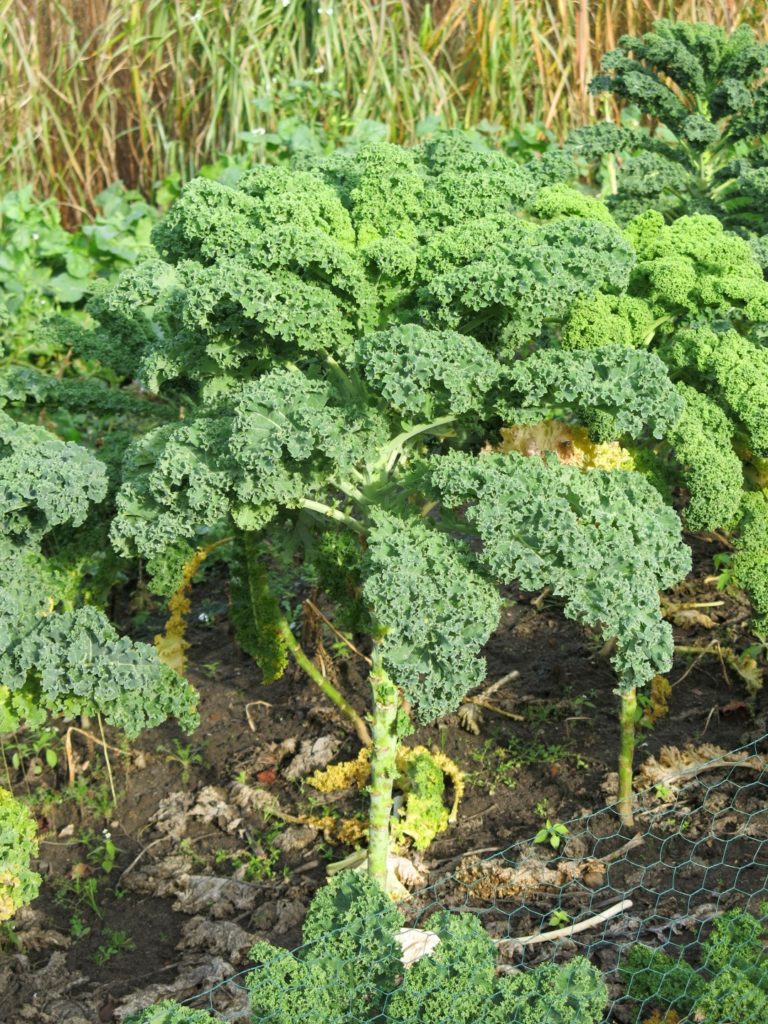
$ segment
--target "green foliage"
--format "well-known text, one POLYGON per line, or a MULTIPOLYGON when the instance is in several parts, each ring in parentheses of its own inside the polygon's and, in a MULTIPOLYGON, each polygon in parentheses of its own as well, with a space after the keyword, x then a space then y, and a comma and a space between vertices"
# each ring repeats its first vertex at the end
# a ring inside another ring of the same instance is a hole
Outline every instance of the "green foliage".
POLYGON ((676 385, 685 402, 683 414, 668 435, 681 469, 681 477, 691 497, 684 511, 684 519, 687 526, 694 530, 710 530, 723 527, 728 528, 737 523, 743 498, 744 473, 741 461, 733 448, 735 426, 724 411, 708 396, 681 382, 676 385))
POLYGON ((659 590, 670 586, 690 569, 690 554, 680 543, 680 521, 651 485, 638 473, 594 470, 584 473, 551 457, 545 461, 512 453, 475 458, 454 452, 436 461, 431 477, 447 505, 463 509, 467 520, 477 531, 483 543, 481 561, 500 583, 518 582, 526 590, 534 591, 550 585, 553 593, 565 601, 565 615, 599 629, 606 638, 617 637, 616 651, 612 659, 622 690, 640 686, 667 670, 672 658, 672 629, 659 618, 659 590))
POLYGON ((303 928, 304 945, 295 955, 260 942, 251 952, 251 958, 262 963, 247 979, 254 1022, 283 1024, 300 1019, 316 1024, 337 1024, 374 1018, 389 992, 395 988, 398 975, 401 971, 400 952, 394 936, 404 919, 391 900, 366 876, 342 871, 315 895, 303 928))
POLYGON ((500 365, 476 339, 450 331, 430 331, 414 324, 389 328, 387 334, 375 333, 363 337, 358 344, 356 359, 372 388, 407 420, 418 422, 453 413, 459 415, 481 408, 486 394, 499 379, 500 365))
POLYGON ((659 1005, 706 1024, 761 1024, 768 1012, 768 961, 763 940, 764 924, 750 914, 740 910, 733 910, 720 915, 716 920, 708 937, 701 946, 699 969, 682 959, 677 959, 643 945, 632 946, 620 968, 620 975, 627 985, 627 995, 645 1006, 659 1005))
POLYGON ((438 1024, 443 1021, 459 1024, 472 1024, 482 1018, 479 1011, 490 1001, 496 984, 495 973, 496 952, 494 944, 478 918, 470 914, 458 914, 442 911, 429 918, 426 926, 440 938, 440 942, 432 954, 417 961, 405 974, 402 983, 387 1004, 387 1020, 394 1022, 419 1022, 425 1024, 438 1024))
MULTIPOLYGON (((411 152, 381 143, 302 162, 303 169, 258 167, 240 176, 235 189, 203 178, 188 185, 153 238, 166 262, 136 269, 98 297, 108 315, 96 330, 108 339, 112 316, 121 319, 117 339, 135 322, 140 370, 150 388, 191 399, 183 421, 156 427, 135 443, 125 462, 112 537, 122 554, 141 553, 157 572, 203 530, 226 520, 245 532, 258 532, 276 518, 294 531, 310 566, 316 561, 321 585, 329 543, 316 538, 323 507, 367 538, 368 550, 347 596, 368 607, 382 633, 383 660, 423 720, 449 710, 484 673, 476 654, 498 621, 498 598, 437 520, 419 522, 408 503, 407 450, 417 450, 445 419, 462 438, 493 418, 502 390, 517 409, 556 405, 584 418, 604 411, 614 432, 661 434, 680 412, 680 402, 655 357, 616 347, 566 358, 546 351, 510 365, 508 359, 523 341, 545 335, 573 300, 598 288, 625 289, 635 257, 616 226, 593 217, 594 205, 561 187, 545 195, 551 222, 538 224, 514 215, 514 205, 530 201, 542 184, 531 171, 448 132, 411 152), (498 208, 472 207, 463 174, 498 192, 498 208)), ((248 607, 239 585, 248 575, 235 569, 235 616, 248 607)))
POLYGON ((727 320, 740 329, 764 320, 768 314, 768 285, 748 243, 725 229, 715 217, 702 215, 684 216, 667 225, 657 210, 649 210, 630 221, 625 230, 637 253, 638 262, 629 287, 630 293, 644 299, 649 305, 654 318, 669 323, 669 334, 678 323, 708 323, 714 320, 727 320))
POLYGON ((531 971, 502 977, 484 1019, 487 1024, 587 1024, 601 1019, 607 993, 594 967, 583 958, 575 958, 564 965, 543 964, 531 971))
POLYGON ((596 436, 600 442, 626 436, 639 439, 645 430, 658 440, 666 435, 681 415, 683 404, 668 376, 665 366, 656 355, 616 345, 585 350, 565 351, 544 348, 513 364, 504 378, 505 399, 501 407, 509 422, 534 421, 570 413, 590 425, 600 416, 610 423, 609 436, 596 436))
MULTIPOLYGON (((120 636, 101 611, 92 605, 78 606, 85 561, 76 539, 92 507, 104 499, 107 484, 105 467, 95 456, 75 444, 61 442, 42 428, 19 424, 0 412, 0 475, 4 502, 0 560, 4 584, 0 598, 0 671, 5 682, 0 689, 0 732, 12 732, 21 720, 39 724, 48 713, 87 714, 102 713, 107 721, 132 735, 175 714, 186 728, 195 725, 194 694, 190 687, 159 662, 153 649, 120 636), (60 530, 66 530, 64 546, 51 546, 60 530)), ((84 527, 80 543, 88 544, 91 535, 84 527)))
POLYGON ((722 28, 705 22, 692 24, 661 20, 644 37, 622 36, 617 47, 602 58, 602 71, 589 86, 593 95, 607 92, 658 122, 655 131, 599 123, 573 132, 568 142, 569 151, 593 161, 612 153, 623 156, 616 177, 616 194, 608 197, 608 206, 622 222, 648 207, 661 211, 667 220, 691 213, 713 214, 729 228, 761 233, 768 205, 768 153, 762 139, 768 128, 768 89, 763 81, 768 59, 768 47, 744 24, 730 34, 722 28))
POLYGON ((265 566, 261 563, 259 547, 252 533, 241 533, 237 535, 235 554, 232 564, 230 583, 230 619, 237 641, 243 650, 253 657, 262 672, 264 682, 272 682, 284 673, 287 663, 287 650, 285 641, 279 630, 282 617, 278 602, 269 585, 269 579, 265 566))
POLYGON ((763 490, 744 494, 741 507, 740 527, 730 568, 734 582, 745 589, 750 597, 754 609, 753 627, 758 635, 763 637, 768 635, 768 493, 763 490))
POLYGON ((513 978, 495 978, 496 947, 475 915, 440 912, 432 916, 425 925, 441 939, 434 951, 404 971, 394 935, 403 918, 390 902, 368 879, 343 871, 315 896, 304 927, 304 945, 293 954, 260 942, 250 954, 262 963, 247 978, 254 1024, 287 1024, 299 1018, 317 1024, 374 1024, 473 1024, 478 1020, 535 1024, 592 1024, 599 1020, 607 994, 596 970, 581 958, 563 966, 548 964, 513 978))
POLYGON ((167 1000, 146 1009, 138 1014, 132 1015, 126 1018, 125 1024, 217 1024, 218 1019, 206 1011, 183 1006, 171 1000, 167 1000))
POLYGON ((32 901, 37 895, 41 880, 39 875, 30 868, 30 861, 38 854, 35 823, 27 809, 6 790, 0 787, 0 922, 6 921, 23 905, 32 901))
MULTIPOLYGON (((563 350, 552 355, 541 351, 512 368, 520 374, 532 359, 555 358, 565 367, 571 355, 601 352, 606 343, 629 346, 660 359, 677 385, 679 417, 668 417, 654 435, 666 444, 650 447, 646 438, 636 461, 658 481, 682 483, 689 495, 682 514, 687 527, 694 530, 749 531, 749 543, 737 542, 740 550, 738 582, 747 589, 755 612, 754 629, 764 631, 768 596, 761 581, 764 541, 759 539, 758 517, 768 509, 760 499, 744 500, 764 485, 761 461, 768 450, 768 355, 764 338, 768 309, 768 285, 747 241, 728 231, 715 217, 698 214, 680 217, 667 225, 658 210, 647 210, 630 221, 625 231, 638 256, 624 295, 599 292, 575 300, 560 337, 554 343, 563 350)), ((593 379, 585 372, 592 393, 581 418, 596 441, 619 437, 618 421, 595 399, 606 371, 596 364, 593 379)), ((637 406, 644 424, 654 406, 641 400, 639 388, 637 406)), ((640 363, 650 398, 653 390, 647 364, 640 363)), ((529 395, 544 388, 533 371, 529 395)), ((659 406, 667 404, 665 385, 658 386, 659 406)), ((608 390, 611 398, 622 393, 613 383, 608 390)))
MULTIPOLYGON (((512 457, 492 492, 499 534, 492 537, 470 517, 461 521, 428 469, 451 448, 474 452, 498 430, 500 415, 553 416, 587 424, 597 439, 627 435, 643 445, 655 445, 680 416, 682 403, 657 356, 613 341, 593 350, 556 351, 573 303, 595 294, 625 295, 638 261, 632 244, 600 206, 560 184, 563 167, 520 166, 458 133, 439 134, 413 151, 380 142, 303 160, 294 167, 255 167, 230 186, 204 178, 189 184, 153 236, 158 254, 94 297, 97 327, 81 338, 82 351, 118 354, 118 374, 132 361, 142 384, 168 402, 183 405, 183 416, 148 430, 127 451, 110 537, 121 555, 146 557, 166 590, 181 552, 196 547, 209 531, 242 531, 233 565, 233 609, 237 633, 273 676, 285 663, 256 566, 260 561, 288 593, 310 578, 333 597, 341 596, 345 621, 370 626, 377 662, 423 723, 457 708, 465 692, 484 681, 483 647, 499 620, 499 583, 552 584, 572 616, 620 637, 615 662, 625 688, 667 669, 672 645, 660 617, 657 590, 674 583, 689 565, 676 516, 639 476, 562 472, 556 463, 512 457), (492 549, 506 527, 510 495, 525 495, 541 522, 514 511, 543 547, 536 574, 521 553, 502 566, 492 549), (566 506, 573 525, 560 546, 551 540, 566 506), (322 538, 330 526, 353 536, 343 547, 322 538), (350 578, 340 587, 339 571, 350 566, 350 578), (600 546, 599 528, 612 537, 600 546)), ((468 464, 491 467, 491 461, 467 454, 468 464)))
POLYGON ((62 228, 57 203, 51 199, 35 201, 30 186, 0 196, 0 308, 7 317, 2 355, 18 357, 22 355, 47 358, 54 354, 46 344, 35 338, 35 325, 44 317, 59 310, 71 310, 80 307, 95 278, 109 276, 135 261, 148 248, 151 228, 158 212, 142 200, 138 193, 128 191, 118 182, 97 196, 97 216, 75 233, 62 228))
POLYGON ((420 721, 428 722, 456 708, 466 691, 482 683, 486 665, 477 655, 499 622, 500 602, 495 588, 471 568, 469 556, 447 536, 428 526, 428 521, 406 520, 378 511, 371 529, 364 573, 363 597, 384 634, 381 649, 384 665, 403 690, 420 721))

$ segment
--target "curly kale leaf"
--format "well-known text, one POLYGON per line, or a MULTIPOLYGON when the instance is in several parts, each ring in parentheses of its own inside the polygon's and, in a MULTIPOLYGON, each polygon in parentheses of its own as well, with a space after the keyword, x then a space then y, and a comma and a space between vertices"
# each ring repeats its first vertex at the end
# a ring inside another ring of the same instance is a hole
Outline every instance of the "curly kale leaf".
POLYGON ((357 978, 350 979, 350 970, 340 970, 340 965, 333 965, 337 969, 329 971, 327 963, 310 960, 299 960, 290 952, 261 941, 250 950, 250 958, 260 964, 246 978, 253 1024, 295 1024, 298 1020, 310 1024, 347 1024, 351 1020, 365 1020, 359 1009, 360 982, 357 978))
POLYGON ((645 300, 626 294, 614 295, 597 292, 576 299, 572 305, 563 326, 560 344, 565 349, 590 349, 613 345, 622 345, 643 348, 653 335, 655 324, 653 313, 645 300))
POLYGON ((43 428, 17 423, 4 413, 0 413, 0 513, 5 533, 20 536, 41 536, 64 522, 78 527, 84 522, 93 503, 101 502, 107 494, 107 475, 105 467, 95 456, 77 444, 61 441, 43 428))
POLYGON ((670 362, 691 380, 722 404, 730 416, 740 425, 748 440, 749 447, 759 456, 768 455, 768 346, 758 344, 734 330, 717 330, 702 328, 697 330, 679 331, 669 342, 665 352, 670 362))
POLYGON ((29 867, 38 850, 35 822, 27 809, 7 790, 0 787, 0 923, 9 920, 20 907, 32 901, 37 896, 41 881, 40 876, 29 867))
POLYGON ((254 1024, 293 1024, 297 1019, 315 1024, 474 1024, 479 1021, 501 1024, 597 1024, 607 997, 597 970, 580 957, 564 965, 547 964, 511 978, 496 979, 496 947, 476 915, 441 911, 427 919, 426 928, 440 939, 434 950, 403 971, 400 947, 394 939, 403 917, 366 877, 343 871, 313 898, 304 928, 304 945, 293 953, 260 942, 250 953, 260 964, 247 978, 254 1024))
POLYGON ((70 321, 59 318, 51 328, 61 345, 68 343, 78 355, 97 360, 124 378, 131 378, 136 375, 145 353, 154 346, 162 319, 162 306, 178 285, 173 269, 155 257, 143 260, 134 267, 128 268, 112 283, 96 282, 86 308, 97 324, 88 330, 77 327, 70 321))
POLYGON ((2 669, 16 672, 9 690, 26 689, 34 695, 34 703, 54 713, 76 715, 101 713, 107 722, 132 737, 173 717, 189 732, 197 726, 196 693, 188 684, 160 662, 154 648, 120 636, 101 611, 87 606, 70 612, 52 613, 42 618, 33 630, 19 638, 1 656, 2 669))
POLYGON ((523 206, 535 193, 536 179, 527 166, 516 164, 499 152, 488 149, 475 138, 464 132, 440 132, 432 139, 423 142, 417 151, 428 173, 424 199, 424 216, 433 226, 445 226, 510 212, 523 206))
POLYGON ((304 944, 295 955, 261 942, 251 951, 251 957, 263 964, 247 978, 254 1024, 292 1024, 297 1020, 306 1020, 314 1024, 345 1024, 355 1019, 365 1021, 376 1019, 386 997, 396 986, 398 976, 402 971, 399 948, 394 936, 404 919, 393 903, 366 875, 347 871, 338 874, 316 894, 309 909, 303 930, 304 944))
MULTIPOLYGON (((610 416, 616 436, 626 435, 637 438, 648 428, 654 437, 663 438, 679 417, 683 404, 668 376, 667 368, 655 354, 626 347, 607 346, 573 351, 542 349, 513 364, 505 374, 505 405, 526 410, 533 421, 559 415, 563 409, 572 409, 588 423, 599 413, 610 416)), ((508 417, 512 411, 505 408, 508 417)))
POLYGON ((683 960, 677 960, 660 951, 639 944, 632 947, 619 968, 620 976, 627 986, 626 996, 637 1002, 656 1002, 685 1015, 691 1011, 696 1001, 704 993, 705 983, 692 966, 683 960))
POLYGON ((167 1000, 147 1008, 138 1014, 133 1014, 125 1019, 125 1024, 219 1024, 220 1019, 213 1016, 206 1011, 183 1006, 171 1000, 167 1000))
POLYGON ((683 513, 686 526, 693 530, 730 529, 738 520, 744 485, 744 474, 742 464, 733 447, 733 437, 737 429, 721 408, 705 395, 679 381, 677 388, 685 403, 682 415, 667 435, 676 457, 681 467, 682 479, 691 496, 683 513))
POLYGON ((715 217, 700 215, 680 218, 668 226, 656 211, 649 211, 630 221, 626 231, 638 254, 638 263, 630 285, 630 293, 646 300, 659 321, 669 320, 670 328, 681 322, 699 322, 718 319, 747 324, 764 321, 768 316, 768 285, 747 241, 725 230, 715 217))
POLYGON ((401 687, 419 719, 426 722, 456 709, 462 697, 485 679, 485 662, 477 655, 499 622, 500 602, 495 588, 474 571, 468 554, 452 540, 429 525, 429 520, 403 519, 376 510, 368 537, 369 545, 363 569, 363 596, 379 628, 385 632, 380 648, 384 665, 396 684, 401 687))
POLYGON ((231 506, 226 496, 230 477, 219 465, 219 456, 229 442, 229 421, 203 417, 197 422, 170 424, 155 429, 129 447, 124 464, 124 483, 116 498, 117 511, 111 526, 111 538, 116 550, 127 555, 139 553, 148 558, 165 557, 168 549, 193 540, 198 526, 213 526, 225 516, 231 506))
POLYGON ((622 690, 642 685, 671 666, 672 632, 659 613, 659 590, 672 586, 690 570, 690 553, 682 543, 680 521, 648 481, 636 473, 593 470, 586 473, 552 459, 527 458, 515 453, 477 458, 455 452, 437 459, 430 477, 449 507, 464 507, 466 518, 483 540, 482 562, 499 582, 534 590, 548 586, 565 602, 565 615, 600 629, 604 636, 618 638, 613 662, 622 690))
POLYGON ((435 1023, 448 1020, 452 1024, 473 1024, 486 1017, 478 1012, 492 995, 495 982, 496 948, 477 916, 468 913, 458 914, 442 911, 429 918, 426 927, 440 937, 440 942, 431 954, 420 959, 406 971, 402 983, 387 1004, 387 1020, 395 1024, 410 1022, 435 1023))
POLYGON ((588 1024, 601 1019, 609 995, 597 969, 584 958, 576 958, 565 964, 544 963, 532 970, 501 978, 491 1004, 483 1016, 484 1024, 588 1024))
POLYGON ((273 227, 292 224, 309 233, 318 233, 334 240, 343 248, 352 249, 355 239, 351 220, 338 195, 315 174, 279 166, 253 168, 240 177, 235 188, 206 178, 196 178, 186 184, 164 221, 153 230, 153 241, 163 257, 173 263, 190 260, 206 263, 253 253, 265 231, 273 227))
POLYGON ((764 931, 764 925, 749 913, 736 909, 717 917, 712 931, 701 947, 701 963, 698 969, 681 959, 676 959, 644 945, 633 945, 620 967, 620 974, 627 985, 627 995, 630 999, 647 1004, 655 1004, 706 1024, 731 1024, 734 1020, 747 1024, 761 1024, 768 1011, 768 980, 765 949, 761 937, 764 931))
POLYGON ((296 507, 302 497, 315 487, 326 491, 329 480, 346 475, 359 463, 373 456, 386 437, 384 421, 374 412, 344 401, 328 382, 311 378, 294 368, 281 368, 243 386, 237 397, 229 444, 231 456, 244 474, 237 488, 238 499, 255 504, 272 503, 296 507))
POLYGON ((334 620, 340 628, 354 632, 371 634, 372 628, 369 611, 362 599, 362 571, 365 543, 364 538, 343 529, 333 529, 330 524, 324 524, 322 530, 314 545, 311 556, 311 567, 324 592, 334 603, 334 620))
POLYGON ((528 212, 543 220, 552 220, 562 217, 574 216, 601 222, 614 227, 616 223, 607 207, 598 199, 581 192, 563 183, 557 183, 540 189, 526 207, 528 212))
POLYGON ((768 493, 763 491, 743 494, 739 529, 730 569, 733 581, 747 592, 753 607, 752 629, 761 637, 768 636, 768 493))
POLYGON ((601 289, 608 291, 625 289, 635 260, 633 249, 617 229, 599 221, 570 216, 536 226, 512 218, 467 222, 436 234, 424 248, 419 272, 423 282, 419 294, 423 313, 431 325, 455 329, 503 351, 514 352, 541 336, 547 323, 561 320, 577 297, 601 289))
POLYGON ((374 391, 407 419, 418 422, 453 413, 458 416, 480 407, 486 394, 498 379, 501 368, 491 354, 476 340, 449 330, 433 331, 411 324, 391 327, 386 331, 364 336, 356 346, 356 363, 374 391))

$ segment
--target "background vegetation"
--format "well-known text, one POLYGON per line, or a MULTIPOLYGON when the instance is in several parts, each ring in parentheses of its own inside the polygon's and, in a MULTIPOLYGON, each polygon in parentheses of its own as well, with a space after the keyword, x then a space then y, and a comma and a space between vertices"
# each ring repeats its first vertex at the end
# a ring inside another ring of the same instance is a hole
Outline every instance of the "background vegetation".
POLYGON ((0 186, 13 189, 29 183, 38 197, 53 196, 61 203, 65 225, 94 210, 96 195, 117 178, 151 196, 156 182, 174 174, 186 181, 203 163, 251 144, 262 158, 275 140, 304 145, 314 124, 330 144, 365 121, 381 122, 392 141, 410 141, 437 122, 515 132, 511 144, 523 145, 552 132, 559 135, 609 110, 605 100, 588 96, 587 87, 604 51, 614 46, 622 33, 645 31, 657 17, 712 21, 732 28, 741 21, 767 29, 768 11, 763 0, 457 0, 295 0, 0 0, 0 186), (517 127, 525 123, 537 126, 528 136, 517 127))

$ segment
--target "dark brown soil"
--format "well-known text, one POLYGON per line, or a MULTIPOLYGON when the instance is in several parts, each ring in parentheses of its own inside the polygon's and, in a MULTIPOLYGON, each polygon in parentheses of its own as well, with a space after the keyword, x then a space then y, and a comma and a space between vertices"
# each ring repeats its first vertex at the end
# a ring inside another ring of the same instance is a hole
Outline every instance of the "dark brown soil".
MULTIPOLYGON (((184 998, 214 986, 247 965, 247 940, 265 939, 287 947, 299 943, 302 912, 323 879, 327 862, 343 858, 353 848, 332 845, 321 831, 286 825, 257 809, 235 806, 233 781, 274 798, 289 815, 363 815, 363 799, 356 793, 322 796, 284 774, 292 756, 283 742, 328 737, 339 741, 335 760, 354 758, 360 745, 323 696, 295 671, 265 689, 253 664, 234 644, 226 621, 226 583, 214 574, 196 589, 190 624, 190 679, 201 693, 201 728, 190 738, 170 724, 143 736, 125 756, 110 755, 119 801, 112 808, 103 756, 97 744, 74 737, 79 760, 77 792, 66 794, 64 761, 36 776, 21 769, 13 780, 16 794, 30 791, 43 838, 39 866, 45 885, 33 907, 21 913, 0 947, 0 1023, 121 1021, 143 999, 184 998), (180 876, 230 877, 243 883, 233 904, 196 904, 179 895, 180 876), (173 829, 151 819, 172 793, 181 793, 180 825, 173 829), (119 850, 113 868, 104 871, 105 829, 119 850), (225 921, 240 929, 227 948, 220 947, 225 921), (218 812, 199 811, 200 801, 222 801, 218 812)), ((478 736, 462 730, 455 715, 419 732, 412 741, 442 750, 466 772, 467 786, 458 821, 415 860, 428 885, 403 907, 412 922, 422 924, 438 905, 475 909, 497 939, 537 933, 559 909, 578 921, 629 898, 634 905, 612 921, 561 942, 518 947, 502 945, 503 961, 516 965, 585 950, 606 973, 614 1000, 607 1020, 632 1021, 613 972, 622 943, 634 941, 687 943, 715 912, 737 904, 756 911, 768 895, 768 772, 734 765, 696 774, 677 792, 648 792, 642 797, 635 830, 621 830, 603 785, 614 767, 618 745, 614 677, 596 639, 563 618, 556 603, 526 595, 510 604, 487 652, 489 684, 516 669, 520 676, 486 698, 502 714, 484 708, 478 736), (517 894, 504 880, 502 870, 530 863, 534 874, 569 864, 583 865, 568 882, 535 884, 517 894), (570 829, 560 852, 530 842, 547 818, 570 829), (595 872, 594 863, 625 847, 635 833, 644 839, 595 872)), ((737 673, 716 653, 696 659, 681 654, 669 676, 674 688, 669 712, 639 739, 637 765, 669 745, 714 744, 729 751, 752 743, 747 753, 768 753, 765 689, 751 702, 737 673)), ((707 582, 713 548, 700 541, 696 577, 680 588, 673 600, 724 603, 704 610, 717 624, 693 623, 675 630, 678 644, 704 646, 718 640, 740 652, 751 643, 745 607, 707 582)), ((338 663, 342 687, 361 712, 367 707, 363 666, 353 658, 338 663)), ((198 1004, 228 1011, 230 1020, 246 1020, 242 989, 226 985, 198 1004)), ((150 636, 162 625, 161 608, 139 630, 150 636)))

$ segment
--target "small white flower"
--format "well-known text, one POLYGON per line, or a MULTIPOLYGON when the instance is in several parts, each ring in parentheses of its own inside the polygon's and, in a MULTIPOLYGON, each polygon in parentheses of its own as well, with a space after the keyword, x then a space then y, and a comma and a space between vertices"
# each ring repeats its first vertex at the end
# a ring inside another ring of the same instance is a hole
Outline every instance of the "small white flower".
POLYGON ((39 237, 39 233, 35 232, 33 232, 31 236, 33 240, 38 240, 40 236, 39 237))
POLYGON ((102 831, 104 836, 107 840, 111 839, 111 832, 105 828, 102 831))
POLYGON ((313 69, 314 73, 319 75, 324 73, 325 69, 324 65, 318 65, 313 69))
POLYGON ((198 10, 189 17, 192 22, 198 22, 202 17, 202 11, 198 10))
POLYGON ((200 612, 198 616, 198 621, 202 623, 206 623, 210 621, 208 613, 204 612, 200 612))
POLYGON ((260 136, 266 134, 266 129, 262 127, 258 127, 253 130, 253 134, 256 135, 260 136))

